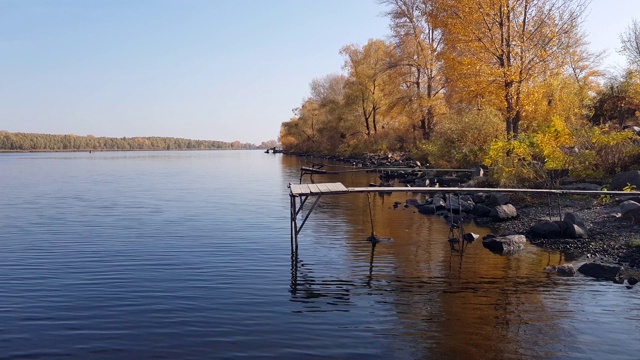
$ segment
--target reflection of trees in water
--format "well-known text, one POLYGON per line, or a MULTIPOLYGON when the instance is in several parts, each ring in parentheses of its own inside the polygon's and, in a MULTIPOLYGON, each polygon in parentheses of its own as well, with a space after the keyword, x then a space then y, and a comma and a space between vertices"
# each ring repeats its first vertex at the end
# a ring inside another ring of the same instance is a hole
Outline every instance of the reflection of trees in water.
MULTIPOLYGON (((370 233, 370 216, 366 194, 353 194, 322 199, 320 208, 315 210, 311 221, 322 222, 322 226, 339 221, 344 232, 344 247, 347 251, 349 266, 364 279, 362 283, 316 276, 310 266, 301 262, 292 278, 292 301, 313 303, 312 311, 333 311, 357 304, 354 295, 380 296, 376 301, 392 305, 404 339, 410 339, 419 354, 440 358, 542 358, 558 354, 546 354, 541 351, 560 348, 567 335, 561 324, 545 302, 544 290, 557 286, 557 280, 542 271, 549 264, 559 264, 562 260, 558 254, 525 251, 513 256, 494 255, 485 250, 479 242, 452 249, 447 237, 449 226, 442 219, 415 214, 416 208, 393 207, 394 200, 403 203, 406 198, 416 197, 411 194, 377 195, 371 197, 375 233, 395 239, 392 244, 365 244, 364 240, 370 233)), ((372 175, 360 173, 313 177, 316 182, 341 182, 348 186, 365 186, 372 181, 372 175)), ((486 231, 472 227, 464 230, 482 233, 486 231)), ((332 231, 330 226, 324 231, 332 231)))

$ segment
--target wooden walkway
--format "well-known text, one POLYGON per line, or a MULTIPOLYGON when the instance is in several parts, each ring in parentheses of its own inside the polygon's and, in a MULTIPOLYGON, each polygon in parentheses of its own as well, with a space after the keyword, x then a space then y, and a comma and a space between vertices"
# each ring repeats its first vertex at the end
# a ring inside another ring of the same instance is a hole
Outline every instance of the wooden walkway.
POLYGON ((622 191, 604 191, 582 190, 542 189, 493 188, 472 188, 450 187, 355 187, 347 188, 341 183, 321 183, 319 184, 290 184, 290 196, 297 197, 307 196, 334 195, 349 193, 384 193, 395 192, 432 193, 516 193, 541 194, 571 195, 632 195, 633 193, 622 191))
POLYGON ((463 193, 467 194, 472 193, 521 193, 547 195, 557 195, 559 205, 559 195, 590 195, 594 196, 605 195, 627 196, 637 194, 637 192, 613 191, 572 190, 550 189, 523 189, 501 188, 471 188, 449 187, 353 187, 347 188, 341 183, 337 182, 335 183, 303 184, 289 184, 290 194, 291 238, 291 244, 292 254, 297 255, 298 249, 298 235, 322 196, 329 195, 335 195, 355 193, 391 193, 395 192, 414 193, 463 193), (300 225, 298 225, 298 217, 309 197, 315 197, 315 200, 303 219, 300 225))
POLYGON ((324 183, 320 184, 290 184, 290 190, 291 196, 299 197, 300 196, 309 196, 327 194, 327 195, 348 193, 350 191, 341 183, 324 183))

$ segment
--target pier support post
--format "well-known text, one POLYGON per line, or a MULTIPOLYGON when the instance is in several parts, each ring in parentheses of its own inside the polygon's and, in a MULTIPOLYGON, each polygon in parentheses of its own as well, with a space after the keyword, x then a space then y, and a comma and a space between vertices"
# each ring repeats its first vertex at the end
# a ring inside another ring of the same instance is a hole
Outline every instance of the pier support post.
POLYGON ((291 251, 293 255, 297 256, 298 252, 298 236, 311 214, 317 205, 322 195, 318 194, 314 202, 311 207, 306 214, 302 221, 298 227, 298 221, 297 219, 305 204, 309 197, 309 196, 301 197, 300 204, 298 205, 296 200, 296 196, 290 195, 290 219, 291 241, 291 251))
POLYGON ((290 220, 291 242, 291 253, 293 257, 294 255, 294 245, 295 225, 295 208, 296 210, 295 197, 291 195, 290 196, 290 220))

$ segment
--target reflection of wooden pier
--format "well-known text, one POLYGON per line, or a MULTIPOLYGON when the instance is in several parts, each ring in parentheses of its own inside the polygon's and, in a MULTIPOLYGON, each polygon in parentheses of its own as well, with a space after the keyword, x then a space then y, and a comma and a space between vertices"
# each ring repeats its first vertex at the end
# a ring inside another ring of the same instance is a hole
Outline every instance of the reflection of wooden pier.
POLYGON ((499 188, 482 188, 438 187, 353 187, 347 188, 341 183, 320 183, 318 184, 289 184, 290 191, 291 247, 292 253, 297 255, 298 249, 298 236, 309 217, 317 205, 321 197, 325 195, 335 195, 357 193, 390 193, 394 192, 431 193, 515 193, 549 195, 558 195, 558 207, 560 195, 589 195, 593 196, 608 195, 628 196, 634 193, 620 191, 565 190, 557 189, 521 189, 499 188), (315 197, 315 200, 302 219, 301 223, 298 226, 298 220, 309 197, 315 197))

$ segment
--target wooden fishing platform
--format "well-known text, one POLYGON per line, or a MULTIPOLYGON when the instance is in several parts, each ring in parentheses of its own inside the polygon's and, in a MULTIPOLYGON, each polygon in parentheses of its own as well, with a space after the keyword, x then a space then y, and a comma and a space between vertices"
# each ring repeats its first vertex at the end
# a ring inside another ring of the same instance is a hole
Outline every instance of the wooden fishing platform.
POLYGON ((450 194, 459 193, 515 193, 549 195, 557 195, 559 200, 559 195, 590 195, 595 196, 606 195, 629 196, 635 192, 613 191, 573 190, 551 189, 526 189, 504 188, 473 188, 451 187, 346 187, 342 183, 336 182, 334 183, 304 184, 289 184, 290 194, 291 240, 292 255, 298 253, 298 236, 309 217, 317 205, 321 197, 325 195, 336 195, 358 193, 395 193, 399 192, 410 193, 446 193, 450 194), (316 197, 299 226, 298 223, 298 217, 309 197, 316 197))

